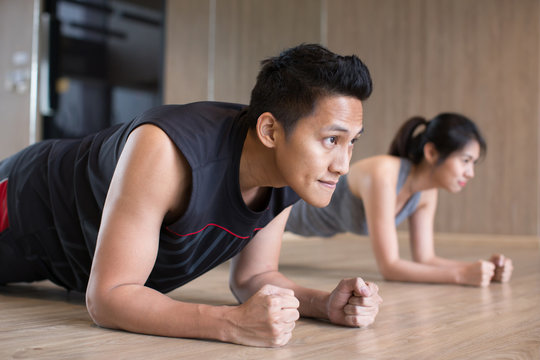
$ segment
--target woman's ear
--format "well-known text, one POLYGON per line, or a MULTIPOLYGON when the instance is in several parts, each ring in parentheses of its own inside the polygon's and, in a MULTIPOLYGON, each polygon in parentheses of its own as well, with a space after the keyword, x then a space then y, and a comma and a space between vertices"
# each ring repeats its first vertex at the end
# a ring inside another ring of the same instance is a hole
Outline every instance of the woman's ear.
POLYGON ((432 165, 436 165, 438 161, 439 157, 438 151, 436 149, 433 143, 429 142, 424 145, 423 151, 424 153, 424 157, 429 164, 432 165))
POLYGON ((275 147, 276 139, 276 135, 280 125, 276 118, 270 112, 266 112, 261 114, 257 120, 256 131, 258 137, 262 144, 269 148, 275 147))

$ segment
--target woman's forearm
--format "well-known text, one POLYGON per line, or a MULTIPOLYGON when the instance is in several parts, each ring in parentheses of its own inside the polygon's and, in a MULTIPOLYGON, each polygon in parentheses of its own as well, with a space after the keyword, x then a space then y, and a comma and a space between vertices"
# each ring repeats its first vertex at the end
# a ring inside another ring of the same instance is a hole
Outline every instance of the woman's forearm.
POLYGON ((459 272, 463 265, 454 262, 451 266, 450 263, 440 264, 430 264, 414 262, 406 260, 399 259, 391 263, 385 264, 380 264, 379 268, 383 276, 387 280, 397 281, 416 282, 439 283, 448 283, 455 284, 459 283, 459 272))
POLYGON ((444 267, 453 268, 466 266, 471 264, 471 262, 460 261, 458 260, 448 259, 436 256, 433 256, 432 258, 425 261, 420 262, 427 265, 430 265, 440 267, 444 267))

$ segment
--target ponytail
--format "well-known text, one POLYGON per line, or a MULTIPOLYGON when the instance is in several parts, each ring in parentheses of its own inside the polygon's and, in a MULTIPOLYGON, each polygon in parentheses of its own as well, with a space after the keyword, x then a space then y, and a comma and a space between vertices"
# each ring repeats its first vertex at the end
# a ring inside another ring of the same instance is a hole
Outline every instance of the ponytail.
POLYGON ((423 136, 425 130, 421 133, 414 135, 419 126, 423 125, 427 127, 428 121, 424 118, 419 116, 415 116, 406 121, 400 128, 396 134, 390 146, 388 153, 390 155, 396 156, 409 159, 412 163, 416 164, 420 163, 423 157, 423 148, 426 142, 425 136, 423 136))

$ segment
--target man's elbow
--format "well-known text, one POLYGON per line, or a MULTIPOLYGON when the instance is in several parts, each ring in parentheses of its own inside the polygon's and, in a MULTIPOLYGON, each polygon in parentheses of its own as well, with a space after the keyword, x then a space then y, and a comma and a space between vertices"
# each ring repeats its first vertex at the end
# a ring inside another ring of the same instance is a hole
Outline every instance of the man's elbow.
POLYGON ((245 302, 249 297, 248 293, 248 289, 247 282, 245 281, 241 281, 233 276, 229 279, 229 287, 231 292, 238 302, 241 303, 245 302))
POLYGON ((229 282, 229 288, 232 294, 235 298, 240 304, 243 303, 242 299, 239 297, 238 292, 238 288, 231 282, 229 282))
POLYGON ((114 328, 113 324, 111 323, 111 319, 108 315, 108 306, 106 300, 104 296, 95 291, 88 290, 86 293, 86 307, 89 315, 93 322, 98 326, 108 328, 114 328))

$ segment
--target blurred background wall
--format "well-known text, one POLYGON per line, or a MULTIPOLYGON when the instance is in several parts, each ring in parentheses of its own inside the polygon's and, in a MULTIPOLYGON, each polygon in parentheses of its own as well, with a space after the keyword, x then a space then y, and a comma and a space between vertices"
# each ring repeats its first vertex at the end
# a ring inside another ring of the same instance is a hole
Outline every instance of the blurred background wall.
POLYGON ((353 160, 385 152, 400 124, 410 116, 419 115, 430 118, 443 111, 461 112, 475 120, 487 138, 488 152, 486 159, 477 166, 476 177, 459 196, 441 192, 439 209, 436 219, 436 231, 450 232, 539 235, 539 171, 539 106, 540 2, 536 0, 271 0, 168 0, 166 6, 166 45, 164 81, 164 102, 179 103, 206 99, 247 103, 259 66, 259 61, 284 49, 302 42, 318 42, 339 53, 356 54, 369 66, 374 82, 374 92, 365 105, 365 134, 354 150, 353 160))
MULTIPOLYGON (((47 135, 46 128, 60 120, 61 110, 52 117, 39 112, 39 90, 33 69, 37 69, 36 14, 55 6, 61 32, 65 30, 61 43, 67 48, 83 50, 69 26, 82 33, 78 39, 100 39, 97 47, 105 50, 79 54, 78 60, 65 60, 63 65, 96 64, 92 59, 100 59, 102 75, 99 80, 106 92, 103 126, 129 120, 133 111, 143 104, 188 102, 202 100, 215 100, 247 103, 261 60, 302 42, 318 42, 341 54, 357 54, 369 66, 374 82, 374 92, 365 105, 365 134, 356 146, 352 161, 386 151, 393 136, 402 122, 414 114, 430 118, 443 111, 460 112, 476 120, 488 142, 487 158, 477 166, 476 177, 458 196, 441 192, 435 231, 470 233, 540 235, 540 58, 540 0, 15 0, 0 0, 0 75, 4 84, 0 91, 0 156, 5 156, 47 135), (140 78, 156 65, 143 65, 153 58, 160 64, 159 72, 153 70, 151 79, 140 78), (73 7, 77 16, 79 8, 88 8, 83 18, 64 18, 73 7), (85 25, 81 20, 94 22, 85 25)), ((88 79, 91 67, 64 69, 53 84, 60 101, 70 93, 62 92, 88 79)), ((91 115, 85 108, 66 100, 69 109, 91 115)), ((84 90, 73 98, 89 98, 84 90)), ((81 130, 81 125, 71 124, 74 130, 81 130)))

